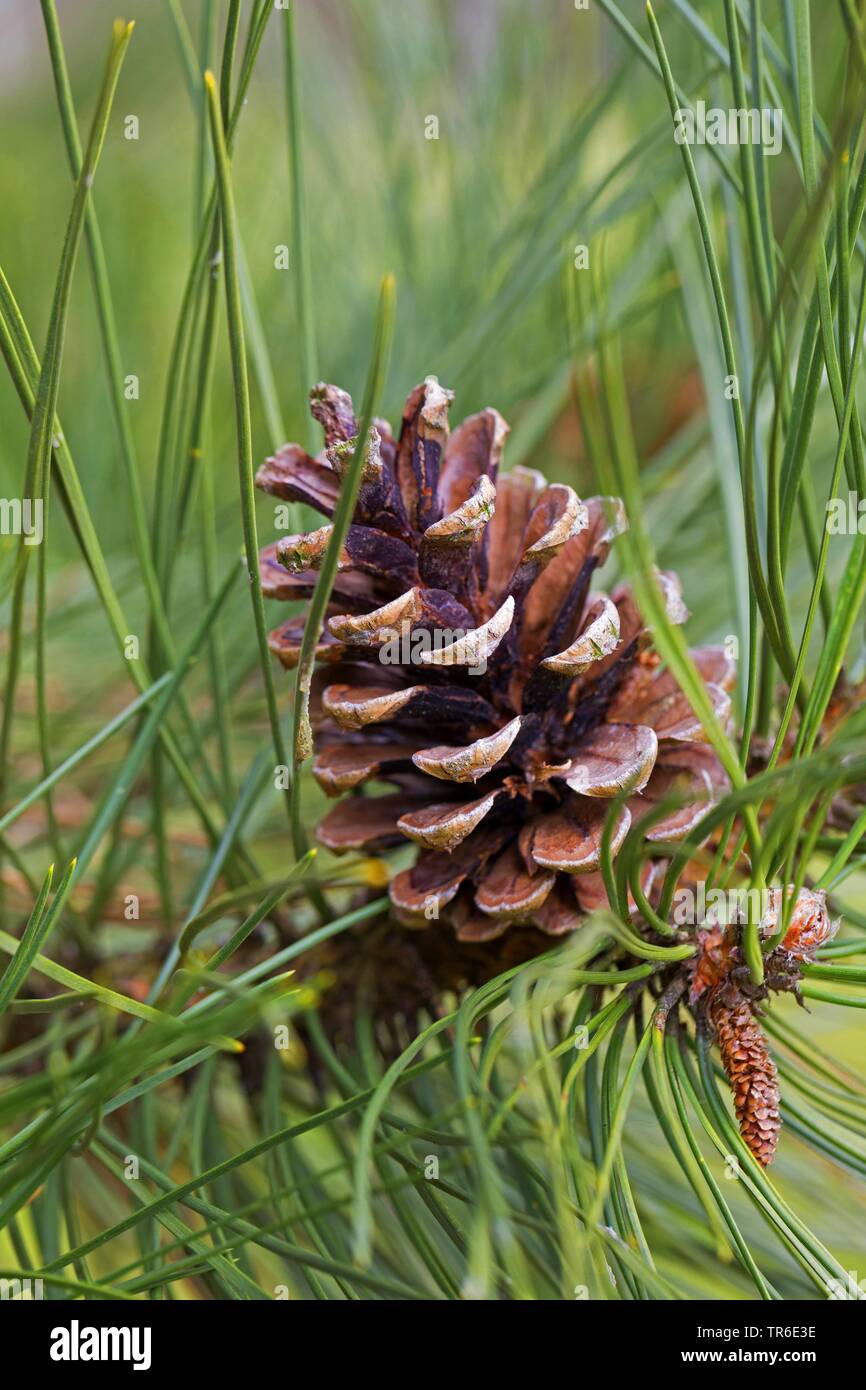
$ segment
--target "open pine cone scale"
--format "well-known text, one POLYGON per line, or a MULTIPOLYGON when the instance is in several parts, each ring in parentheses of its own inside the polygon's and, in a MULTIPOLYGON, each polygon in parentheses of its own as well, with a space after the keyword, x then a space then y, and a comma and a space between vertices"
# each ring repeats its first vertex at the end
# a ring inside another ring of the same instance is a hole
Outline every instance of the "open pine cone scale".
MULTIPOLYGON (((525 468, 499 473, 508 427, 495 409, 485 409, 449 432, 450 393, 430 376, 407 399, 398 439, 378 420, 368 443, 357 507, 343 547, 318 654, 313 710, 316 738, 315 777, 331 797, 348 793, 320 823, 318 838, 334 852, 378 849, 410 840, 421 848, 414 866, 396 875, 389 888, 395 917, 408 927, 448 921, 466 943, 495 938, 514 924, 531 924, 552 937, 571 931, 604 899, 599 873, 602 833, 611 797, 628 792, 615 824, 612 847, 615 853, 632 824, 674 791, 680 794, 679 807, 651 825, 647 837, 664 843, 684 838, 725 785, 724 775, 685 696, 659 661, 629 588, 593 593, 591 583, 625 524, 621 502, 599 496, 582 501, 572 489, 525 468), (390 784, 386 794, 366 795, 367 782, 390 784)), ((350 397, 334 386, 320 385, 311 394, 312 413, 324 429, 325 449, 316 459, 290 444, 260 468, 256 483, 268 493, 332 514, 359 429, 350 397)), ((331 534, 327 525, 307 535, 285 537, 261 553, 264 595, 294 601, 310 596, 331 534)), ((692 652, 720 721, 729 720, 733 664, 722 646, 692 652)), ((271 635, 271 648, 288 668, 298 661, 304 620, 291 618, 271 635)), ((687 618, 675 575, 657 576, 672 620, 687 618)))

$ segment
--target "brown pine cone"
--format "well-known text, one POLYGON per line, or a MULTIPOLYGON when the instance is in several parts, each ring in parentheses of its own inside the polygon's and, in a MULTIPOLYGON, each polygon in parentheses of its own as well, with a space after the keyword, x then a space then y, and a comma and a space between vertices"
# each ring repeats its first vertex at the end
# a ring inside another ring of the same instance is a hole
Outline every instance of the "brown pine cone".
MULTIPOLYGON (((743 919, 724 924, 708 917, 707 923, 697 934, 697 951, 689 966, 689 1002, 701 1017, 707 1018, 716 1034, 725 1071, 730 1082, 742 1135, 755 1157, 765 1166, 773 1159, 781 1125, 778 1106, 779 1094, 776 1070, 754 1010, 759 1001, 770 998, 773 992, 793 991, 800 1000, 799 987, 803 965, 815 960, 818 949, 832 939, 839 925, 829 918, 824 892, 802 888, 789 912, 789 923, 783 939, 765 958, 764 983, 753 987, 742 949, 743 919)), ((793 891, 793 885, 768 891, 765 911, 759 924, 759 935, 765 941, 776 934, 785 900, 793 891)))
POLYGON ((741 1134, 750 1151, 763 1167, 767 1167, 774 1157, 781 1127, 779 1082, 775 1065, 770 1055, 766 1039, 749 1002, 735 987, 719 989, 709 1006, 709 1018, 715 1030, 722 1062, 732 1090, 735 1110, 741 1134))
MULTIPOLYGON (((315 777, 329 795, 349 794, 323 819, 317 835, 334 852, 378 849, 411 840, 421 847, 413 867, 397 874, 389 887, 394 914, 405 926, 424 927, 441 917, 464 943, 486 941, 527 922, 553 937, 576 929, 585 913, 605 902, 599 870, 602 830, 611 797, 629 790, 612 838, 615 853, 630 826, 673 791, 682 803, 649 830, 648 839, 669 842, 685 837, 726 782, 684 694, 660 664, 629 588, 590 593, 591 580, 625 523, 621 502, 597 496, 582 502, 572 489, 525 468, 498 473, 508 427, 493 408, 468 418, 449 436, 448 409, 452 396, 430 376, 408 397, 398 439, 378 420, 367 450, 358 505, 344 544, 318 657, 312 707, 316 738, 315 777), (375 780, 393 787, 386 795, 365 795, 364 784, 375 780)), ((358 428, 350 397, 334 386, 319 385, 311 394, 312 412, 324 427, 325 451, 315 459, 289 444, 259 470, 257 485, 281 499, 304 502, 331 516, 358 428)), ((284 538, 261 553, 264 595, 293 601, 309 597, 331 532, 327 525, 309 535, 284 538)), ((720 720, 728 721, 734 667, 723 647, 707 647, 692 653, 720 720)), ((271 635, 271 648, 288 668, 298 661, 304 618, 293 618, 271 635)), ((675 575, 657 576, 674 621, 687 618, 675 575)))

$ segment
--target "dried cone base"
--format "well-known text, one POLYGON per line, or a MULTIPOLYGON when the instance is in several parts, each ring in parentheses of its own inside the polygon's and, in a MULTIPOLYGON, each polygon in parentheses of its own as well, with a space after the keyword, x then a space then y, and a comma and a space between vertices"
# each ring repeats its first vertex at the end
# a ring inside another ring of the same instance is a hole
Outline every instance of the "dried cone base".
MULTIPOLYGON (((582 501, 572 489, 525 468, 499 473, 508 426, 494 409, 486 409, 449 432, 448 411, 452 396, 431 376, 409 394, 398 437, 379 420, 365 456, 359 500, 342 551, 327 620, 318 640, 319 670, 314 682, 315 776, 328 795, 342 798, 317 829, 321 842, 334 852, 378 850, 410 841, 420 847, 414 866, 396 875, 389 887, 394 916, 403 926, 437 932, 453 943, 490 943, 525 925, 552 939, 574 930, 605 898, 599 871, 602 831, 612 796, 627 791, 613 834, 614 853, 633 824, 673 792, 678 805, 650 826, 649 840, 681 840, 704 815, 726 780, 689 705, 670 674, 661 670, 633 596, 623 585, 609 595, 590 587, 625 519, 619 501, 597 497, 582 501)), ((321 385, 311 393, 312 412, 324 427, 325 449, 315 460, 294 444, 285 447, 259 470, 257 485, 281 499, 300 501, 331 517, 358 429, 351 399, 337 387, 321 385)), ((285 537, 261 554, 265 596, 294 601, 311 595, 331 531, 327 526, 305 536, 285 537)), ((720 721, 728 722, 734 667, 723 647, 708 647, 692 653, 720 721)), ((295 617, 272 634, 271 647, 287 668, 298 661, 304 619, 295 617)), ((657 576, 674 622, 687 616, 674 575, 657 576)))
POLYGON ((358 1013, 370 1013, 384 1057, 397 1056, 428 1020, 440 1015, 445 999, 485 983, 502 971, 525 962, 551 946, 549 940, 531 927, 512 931, 498 956, 481 944, 460 943, 444 932, 409 933, 398 923, 389 920, 352 930, 328 941, 301 958, 298 977, 323 988, 318 1013, 326 1035, 333 1047, 351 1052, 356 1049, 358 1013))

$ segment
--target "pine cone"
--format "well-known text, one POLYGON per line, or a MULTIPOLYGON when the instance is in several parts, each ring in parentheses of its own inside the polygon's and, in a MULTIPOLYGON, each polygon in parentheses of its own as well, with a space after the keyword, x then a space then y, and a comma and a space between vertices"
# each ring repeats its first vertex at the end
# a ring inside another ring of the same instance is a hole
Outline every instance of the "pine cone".
POLYGON ((715 1030, 723 1066, 733 1093, 734 1105, 742 1137, 755 1158, 765 1168, 772 1160, 777 1146, 781 1125, 779 1105, 780 1097, 777 1072, 761 1027, 748 1000, 736 988, 723 988, 718 991, 709 1006, 709 1017, 715 1030))
MULTIPOLYGON (((612 838, 615 853, 631 825, 672 792, 680 794, 679 806, 648 830, 651 841, 677 841, 697 823, 726 781, 698 720, 669 672, 662 671, 629 588, 590 593, 591 580, 625 523, 621 502, 596 496, 583 503, 572 489, 525 468, 498 473, 508 426, 493 408, 468 418, 449 437, 448 410, 452 395, 429 376, 407 399, 398 440, 382 420, 370 434, 358 504, 342 552, 325 628, 319 636, 312 708, 316 737, 315 778, 330 796, 351 792, 323 819, 319 839, 336 853, 414 842, 422 849, 413 867, 397 874, 389 889, 395 917, 407 927, 424 927, 441 917, 464 943, 486 941, 527 922, 553 938, 577 928, 583 915, 606 901, 599 871, 602 832, 611 796, 629 790, 612 838), (388 795, 364 795, 365 782, 389 782, 388 795)), ((334 386, 319 385, 311 394, 312 413, 324 428, 325 450, 314 460, 295 444, 286 446, 260 469, 256 483, 271 494, 332 514, 358 429, 350 397, 334 386)), ((261 553, 264 595, 293 601, 309 597, 331 532, 327 525, 309 535, 284 538, 261 553)), ((692 653, 721 722, 728 721, 734 668, 724 648, 708 647, 692 653)), ((298 662, 304 619, 295 617, 271 635, 271 648, 287 668, 298 662)), ((658 582, 675 622, 688 617, 675 575, 659 574, 658 582)))
MULTIPOLYGON (((697 934, 697 950, 689 968, 689 1001, 700 1017, 706 1017, 716 1034, 724 1068, 730 1082, 741 1132, 752 1153, 764 1167, 772 1161, 781 1128, 777 1074, 755 1012, 757 1003, 780 991, 792 991, 798 996, 803 964, 813 962, 820 947, 832 939, 839 925, 828 917, 824 892, 802 888, 789 912, 789 923, 783 939, 765 958, 764 982, 753 987, 742 949, 743 920, 728 924, 712 921, 697 934)), ((776 934, 785 900, 793 893, 793 885, 770 890, 765 911, 759 924, 759 935, 765 941, 776 934)))

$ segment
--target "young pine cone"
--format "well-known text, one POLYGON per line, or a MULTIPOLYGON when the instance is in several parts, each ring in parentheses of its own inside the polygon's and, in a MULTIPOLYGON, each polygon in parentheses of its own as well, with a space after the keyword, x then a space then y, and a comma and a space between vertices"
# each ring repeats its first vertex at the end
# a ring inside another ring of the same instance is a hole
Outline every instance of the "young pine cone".
MULTIPOLYGON (((552 937, 576 929, 585 913, 606 902, 599 870, 602 832, 610 800, 624 788, 631 794, 615 825, 611 848, 616 852, 631 825, 674 791, 680 804, 651 827, 647 838, 668 842, 684 838, 724 785, 724 776, 684 695, 659 663, 630 589, 590 593, 591 580, 625 523, 621 502, 597 496, 582 502, 573 490, 526 468, 498 472, 508 427, 495 409, 485 409, 449 433, 450 393, 429 376, 407 399, 398 440, 377 420, 364 462, 361 490, 318 645, 312 707, 316 739, 315 778, 330 796, 348 793, 321 822, 318 838, 334 852, 378 849, 411 840, 421 848, 413 867, 397 874, 389 887, 394 915, 404 926, 425 927, 441 917, 463 942, 483 942, 525 923, 552 937), (364 783, 390 783, 388 794, 364 795, 364 783)), ((289 444, 261 468, 256 481, 264 491, 332 515, 358 429, 350 396, 334 386, 320 385, 311 392, 311 412, 324 428, 325 450, 316 460, 289 444)), ((262 551, 261 572, 265 597, 296 601, 309 597, 331 533, 327 525, 309 535, 284 538, 262 551)), ((724 648, 708 647, 692 653, 721 722, 728 721, 734 668, 724 648)), ((304 618, 293 618, 271 635, 271 648, 287 668, 298 663, 304 618)), ((687 618, 675 575, 657 576, 673 621, 687 618)))
POLYGON ((750 1151, 764 1168, 772 1161, 778 1141, 781 1125, 779 1105, 780 1097, 777 1072, 766 1039, 749 1001, 735 988, 721 989, 709 1005, 709 1017, 714 1028, 723 1066, 733 1093, 734 1106, 741 1134, 750 1151))
MULTIPOLYGON (((765 982, 760 988, 752 988, 741 945, 742 923, 711 923, 698 933, 698 950, 693 962, 689 997, 690 1003, 704 1009, 717 1040, 724 1069, 732 1089, 736 1114, 742 1136, 757 1161, 766 1167, 773 1159, 781 1127, 777 1073, 755 1010, 755 1004, 773 991, 798 991, 802 965, 814 961, 818 950, 832 939, 839 924, 829 918, 824 893, 803 888, 789 909, 785 936, 765 958, 765 982)), ((771 889, 758 929, 762 941, 774 937, 779 927, 785 902, 789 902, 793 887, 771 889)))

